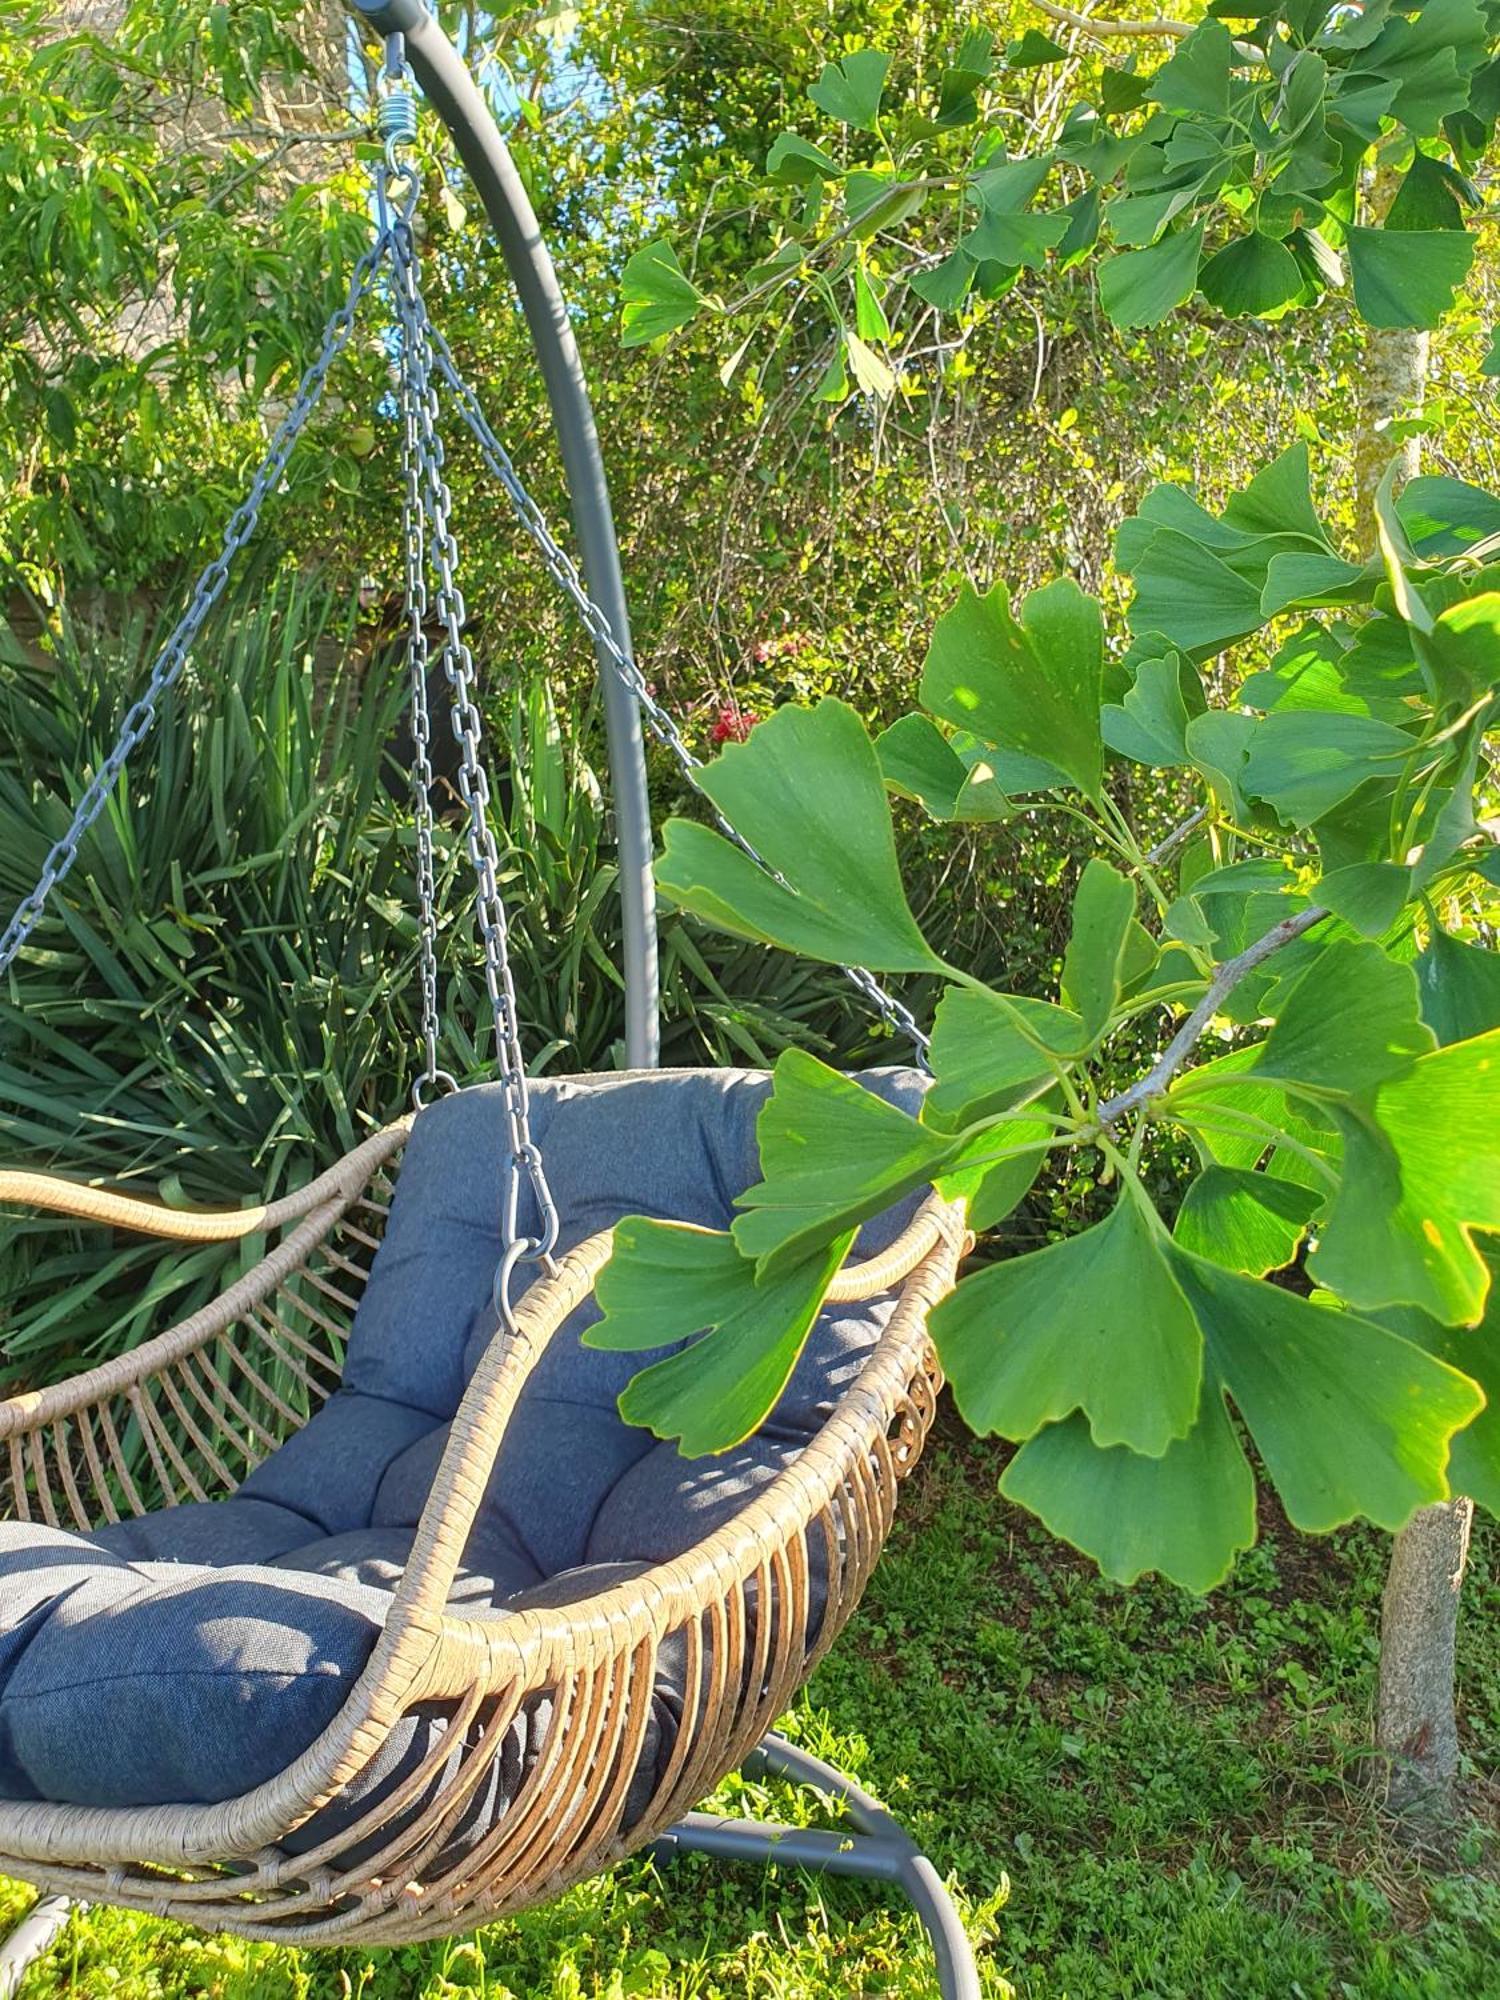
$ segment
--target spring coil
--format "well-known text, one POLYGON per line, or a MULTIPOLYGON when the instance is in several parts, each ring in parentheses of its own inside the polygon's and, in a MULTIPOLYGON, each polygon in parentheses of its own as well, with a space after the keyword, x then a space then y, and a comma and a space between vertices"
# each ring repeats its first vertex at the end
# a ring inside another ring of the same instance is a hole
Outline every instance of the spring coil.
POLYGON ((379 136, 389 148, 414 145, 418 131, 418 118, 416 101, 410 90, 402 87, 390 91, 380 98, 377 111, 377 128, 379 136))

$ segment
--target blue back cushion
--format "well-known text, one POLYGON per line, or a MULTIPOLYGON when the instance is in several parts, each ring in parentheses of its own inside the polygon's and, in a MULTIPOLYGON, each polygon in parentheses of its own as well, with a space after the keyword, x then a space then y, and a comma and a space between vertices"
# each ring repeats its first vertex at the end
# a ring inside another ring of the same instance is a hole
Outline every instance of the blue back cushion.
MULTIPOLYGON (((328 1532, 416 1523, 446 1440, 446 1426, 497 1326, 491 1291, 499 1254, 506 1119, 500 1086, 482 1086, 442 1099, 418 1118, 405 1154, 387 1231, 354 1325, 342 1389, 311 1425, 247 1481, 245 1492, 308 1511, 328 1532)), ((734 1218, 736 1196, 760 1177, 754 1124, 771 1086, 760 1072, 677 1071, 536 1082, 532 1122, 563 1223, 562 1251, 632 1212, 723 1229, 734 1218)), ((580 1337, 599 1315, 589 1302, 559 1332, 523 1393, 486 1499, 487 1527, 524 1546, 544 1577, 585 1561, 601 1508, 617 1485, 653 1450, 676 1452, 620 1419, 615 1400, 630 1378, 653 1357, 587 1349, 580 1337)), ((880 1315, 829 1312, 817 1328, 764 1436, 791 1445, 811 1434, 879 1331, 880 1315)), ((913 1071, 870 1072, 862 1081, 888 1099, 915 1111, 924 1085, 913 1071)), ((912 1212, 909 1203, 866 1226, 858 1250, 865 1255, 892 1239, 912 1212)), ((537 1226, 527 1198, 522 1226, 537 1226)))

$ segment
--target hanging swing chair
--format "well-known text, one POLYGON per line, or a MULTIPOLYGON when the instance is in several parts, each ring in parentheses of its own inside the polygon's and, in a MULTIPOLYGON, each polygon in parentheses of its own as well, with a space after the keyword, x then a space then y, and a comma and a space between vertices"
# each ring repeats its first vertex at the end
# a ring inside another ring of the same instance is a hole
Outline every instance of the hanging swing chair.
MULTIPOLYGON (((923 1449, 941 1382, 925 1324, 965 1249, 962 1211, 932 1195, 866 1225, 772 1417, 737 1451, 693 1461, 620 1418, 616 1398, 642 1358, 584 1346, 615 1222, 637 1212, 723 1230, 757 1171, 755 1123, 770 1081, 755 1072, 656 1070, 654 942, 641 716, 693 777, 694 761, 631 659, 617 551, 575 346, 525 195, 469 73, 418 0, 354 0, 385 41, 374 237, 246 500, 38 885, 0 936, 0 974, 14 962, 185 662, 373 287, 397 323, 425 1063, 415 1108, 288 1199, 226 1215, 184 1213, 38 1174, 0 1171, 0 1203, 180 1242, 255 1241, 260 1260, 203 1311, 84 1377, 0 1403, 0 1865, 58 1898, 106 1902, 276 1942, 388 1944, 452 1934, 541 1900, 645 1847, 790 1863, 891 1882, 912 1898, 932 1939, 944 1994, 978 2000, 973 1954, 933 1867, 887 1814, 846 1778, 767 1732, 851 1616, 891 1526, 898 1486, 923 1449), (524 1072, 440 432, 441 399, 463 420, 549 569, 584 618, 601 662, 620 824, 629 1070, 606 1076, 530 1081, 524 1072), (584 559, 580 573, 552 535, 427 316, 414 244, 408 58, 475 177, 517 282, 552 401, 584 559), (439 1067, 428 629, 435 620, 450 699, 500 1077, 460 1091, 439 1067), (740 1766, 812 1782, 844 1805, 852 1834, 717 1820, 692 1809, 740 1766)), ((0 1992, 57 1927, 51 1903, 0 1958, 0 1992)), ((860 1079, 892 1102, 916 1108, 924 1077, 891 1068, 860 1079)), ((886 1016, 921 1038, 906 1012, 855 971, 886 1016)))

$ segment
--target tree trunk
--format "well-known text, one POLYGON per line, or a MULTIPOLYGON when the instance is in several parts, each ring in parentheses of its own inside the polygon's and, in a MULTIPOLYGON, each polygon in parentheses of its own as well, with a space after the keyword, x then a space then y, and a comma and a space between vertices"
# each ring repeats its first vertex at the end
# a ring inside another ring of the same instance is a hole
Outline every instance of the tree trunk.
POLYGON ((1420 468, 1420 438, 1414 437, 1398 442, 1391 438, 1389 428, 1394 419, 1419 413, 1428 376, 1429 336, 1426 331, 1411 329, 1372 329, 1367 334, 1359 404, 1360 421, 1355 443, 1354 461, 1358 531, 1369 549, 1375 546, 1374 507, 1377 490, 1392 458, 1400 454, 1400 479, 1413 477, 1420 468))
MULTIPOLYGON (((1451 1817, 1458 1760, 1455 1678, 1456 1632, 1460 1593, 1467 1560, 1473 1512, 1472 1501, 1459 1497, 1420 1509, 1396 1537, 1382 1603, 1376 1726, 1375 1786, 1389 1807, 1410 1822, 1440 1823, 1451 1817)), ((1420 439, 1392 440, 1389 427, 1394 419, 1419 413, 1428 377, 1429 335, 1416 329, 1370 329, 1366 339, 1354 464, 1358 528, 1367 554, 1377 547, 1374 513, 1376 493, 1392 459, 1397 457, 1403 482, 1420 470, 1420 439)), ((1372 220, 1381 217, 1395 188, 1389 174, 1378 181, 1371 198, 1372 220)))
POLYGON ((1441 1823, 1450 1817, 1459 1758, 1454 1695, 1456 1631, 1461 1586, 1468 1556, 1473 1512, 1472 1500, 1459 1497, 1420 1509, 1396 1537, 1382 1604, 1377 1730, 1386 1803, 1399 1814, 1441 1823))

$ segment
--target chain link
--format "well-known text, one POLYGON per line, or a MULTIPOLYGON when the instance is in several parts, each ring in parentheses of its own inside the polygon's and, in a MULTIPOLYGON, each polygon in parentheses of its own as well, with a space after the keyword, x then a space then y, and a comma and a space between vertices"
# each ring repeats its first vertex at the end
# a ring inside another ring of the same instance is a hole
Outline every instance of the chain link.
POLYGON ((431 661, 426 629, 429 606, 425 553, 425 524, 418 414, 410 371, 401 370, 403 501, 403 540, 412 769, 413 812, 416 837, 416 882, 420 944, 421 1025, 425 1068, 412 1089, 414 1109, 422 1110, 440 1086, 457 1088, 456 1080, 440 1066, 441 1021, 438 982, 435 841, 429 688, 431 661))
POLYGON ((132 754, 153 728, 160 701, 179 681, 206 620, 222 596, 235 558, 254 533, 266 498, 279 484, 293 448, 320 401, 330 369, 349 341, 357 311, 391 248, 391 234, 382 228, 355 265, 346 299, 329 324, 320 351, 301 378, 296 394, 246 495, 226 527, 218 553, 198 578, 187 610, 157 656, 145 691, 127 712, 111 750, 83 793, 66 834, 49 851, 37 884, 12 915, 0 939, 0 976, 11 966, 45 911, 48 898, 74 867, 83 840, 101 816, 132 754))
MULTIPOLYGON (((652 693, 636 662, 619 643, 607 616, 589 594, 578 569, 553 532, 543 512, 522 481, 507 450, 490 425, 475 394, 461 374, 442 332, 434 328, 431 335, 437 370, 454 397, 460 416, 474 437, 486 467, 505 492, 516 515, 561 591, 572 601, 592 641, 636 701, 647 727, 672 757, 692 789, 708 803, 719 830, 777 882, 781 878, 709 798, 702 783, 703 764, 685 740, 675 720, 652 693)), ((909 1009, 863 967, 845 967, 846 977, 893 1031, 911 1043, 924 1067, 931 1042, 909 1009)))
POLYGON ((466 608, 456 577, 458 550, 451 526, 452 500, 446 477, 433 366, 432 334, 409 225, 403 220, 393 232, 392 265, 401 336, 403 403, 412 412, 411 439, 420 476, 419 500, 425 529, 425 553, 436 574, 436 612, 442 628, 441 660, 450 689, 453 727, 460 751, 459 791, 468 815, 467 848, 475 879, 475 913, 483 950, 485 980, 495 1024, 497 1064, 504 1093, 509 1140, 502 1213, 504 1255, 495 1279, 495 1304, 505 1326, 515 1329, 512 1285, 519 1267, 532 1263, 550 1264, 561 1223, 539 1151, 531 1137, 529 1094, 509 952, 508 920, 499 887, 499 858, 490 816, 491 790, 483 756, 483 733, 473 656, 465 636, 466 608), (538 1234, 530 1235, 521 1226, 520 1203, 523 1184, 530 1187, 538 1212, 538 1234))

